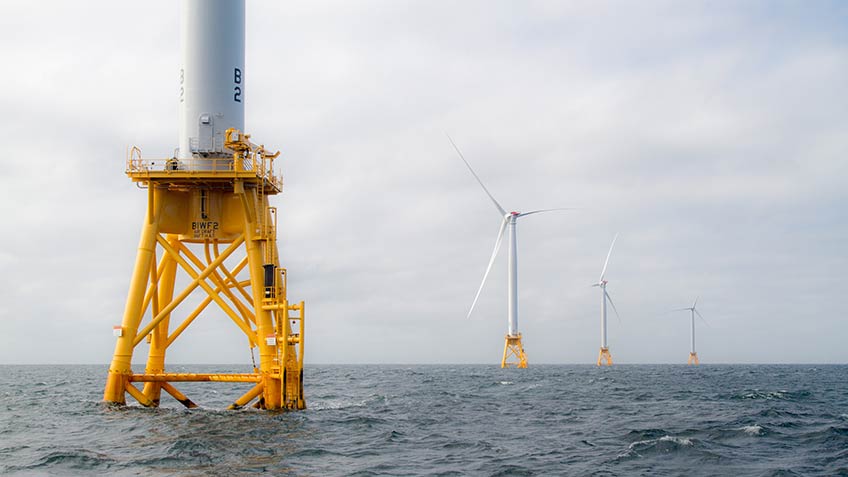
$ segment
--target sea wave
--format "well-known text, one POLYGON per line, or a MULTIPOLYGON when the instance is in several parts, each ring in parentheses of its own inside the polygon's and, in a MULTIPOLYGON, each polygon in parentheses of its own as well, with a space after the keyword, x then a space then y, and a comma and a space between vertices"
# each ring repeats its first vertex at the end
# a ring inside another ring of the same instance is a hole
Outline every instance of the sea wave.
MULTIPOLYGON (((166 395, 159 409, 106 405, 99 401, 104 373, 103 366, 0 367, 0 389, 5 390, 0 408, 0 475, 324 475, 732 475, 737 476, 796 475, 827 476, 848 474, 848 395, 844 391, 848 366, 824 366, 809 372, 809 367, 705 366, 696 370, 677 366, 631 366, 599 369, 593 366, 534 366, 526 370, 502 370, 496 366, 307 366, 304 375, 308 410, 301 412, 271 413, 250 408, 235 412, 224 408, 245 391, 240 384, 182 383, 179 388, 203 407, 187 411, 166 395)), ((218 367, 185 367, 187 372, 225 372, 218 367)))
POLYGON ((626 450, 618 455, 618 459, 644 458, 652 455, 677 453, 695 446, 693 439, 677 436, 665 435, 659 438, 636 441, 629 444, 626 450))
POLYGON ((755 424, 753 425, 743 426, 743 427, 736 429, 748 435, 754 436, 758 436, 763 435, 764 431, 763 427, 755 424))
POLYGON ((811 397, 812 393, 805 390, 792 392, 785 390, 770 391, 754 390, 750 390, 734 394, 730 399, 749 400, 794 400, 798 401, 807 399, 811 397))

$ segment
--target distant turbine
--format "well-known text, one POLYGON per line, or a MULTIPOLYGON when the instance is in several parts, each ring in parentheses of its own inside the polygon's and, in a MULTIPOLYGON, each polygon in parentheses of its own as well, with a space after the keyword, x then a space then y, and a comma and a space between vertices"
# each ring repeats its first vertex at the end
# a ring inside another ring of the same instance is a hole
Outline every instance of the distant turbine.
POLYGON ((518 296, 516 234, 516 226, 518 218, 533 214, 558 210, 571 210, 571 208, 560 208, 536 210, 524 213, 514 212, 507 212, 495 199, 482 182, 449 135, 448 139, 469 170, 491 200, 502 217, 500 227, 492 254, 480 286, 468 313, 470 318, 499 250, 505 230, 508 229, 509 244, 508 279, 508 333, 505 338, 505 344, 502 362, 502 368, 513 366, 520 368, 527 368, 527 362, 522 343, 521 335, 518 331, 518 296), (507 361, 514 356, 517 361, 507 361))
POLYGON ((598 283, 591 285, 594 287, 599 287, 602 291, 601 314, 601 344, 597 364, 600 367, 604 361, 608 367, 613 365, 607 342, 607 300, 618 317, 618 313, 610 296, 606 290, 606 286, 608 282, 605 278, 605 274, 614 245, 619 234, 616 234, 609 249, 598 283))
POLYGON ((682 311, 686 310, 690 311, 691 317, 691 347, 689 356, 687 364, 699 365, 699 360, 697 354, 695 350, 695 314, 697 314, 704 322, 706 325, 706 321, 701 314, 697 311, 696 307, 699 296, 698 298, 697 296, 692 306, 692 307, 676 309, 671 311, 682 311))

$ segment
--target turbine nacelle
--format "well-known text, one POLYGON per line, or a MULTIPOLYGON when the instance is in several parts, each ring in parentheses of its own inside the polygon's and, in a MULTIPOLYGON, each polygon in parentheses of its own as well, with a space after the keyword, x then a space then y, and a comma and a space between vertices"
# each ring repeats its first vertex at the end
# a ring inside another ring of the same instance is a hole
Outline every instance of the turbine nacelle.
POLYGON ((697 302, 699 298, 696 298, 694 303, 692 307, 688 307, 671 310, 672 312, 677 311, 690 311, 693 319, 696 314, 708 327, 709 325, 705 319, 698 310, 696 306, 697 306, 697 302))

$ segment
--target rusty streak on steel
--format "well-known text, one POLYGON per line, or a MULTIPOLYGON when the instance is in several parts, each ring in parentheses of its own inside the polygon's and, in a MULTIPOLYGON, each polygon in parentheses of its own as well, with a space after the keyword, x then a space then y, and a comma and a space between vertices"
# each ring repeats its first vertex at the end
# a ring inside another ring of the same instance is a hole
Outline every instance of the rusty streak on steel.
POLYGON ((174 386, 167 382, 163 382, 161 385, 162 389, 169 393, 173 397, 187 408, 191 409, 197 407, 197 405, 174 387, 174 386))

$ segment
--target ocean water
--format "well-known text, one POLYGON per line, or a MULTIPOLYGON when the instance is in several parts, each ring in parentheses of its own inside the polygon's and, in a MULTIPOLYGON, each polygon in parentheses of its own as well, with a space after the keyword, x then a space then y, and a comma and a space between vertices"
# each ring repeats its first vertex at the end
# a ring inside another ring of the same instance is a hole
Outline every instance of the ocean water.
MULTIPOLYGON (((164 395, 162 408, 114 407, 100 403, 106 366, 0 366, 0 475, 239 475, 254 474, 311 476, 368 475, 732 475, 737 476, 848 475, 848 366, 790 365, 622 365, 609 368, 575 365, 534 365, 524 371, 487 365, 425 366, 310 366, 305 369, 305 389, 309 409, 301 412, 273 413, 254 410, 228 411, 222 409, 250 386, 245 384, 183 383, 178 387, 203 407, 188 411, 164 395)), ((249 372, 240 366, 178 366, 173 371, 249 372)))

